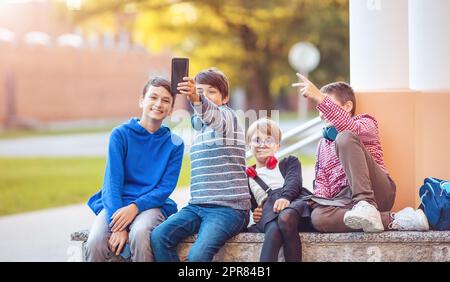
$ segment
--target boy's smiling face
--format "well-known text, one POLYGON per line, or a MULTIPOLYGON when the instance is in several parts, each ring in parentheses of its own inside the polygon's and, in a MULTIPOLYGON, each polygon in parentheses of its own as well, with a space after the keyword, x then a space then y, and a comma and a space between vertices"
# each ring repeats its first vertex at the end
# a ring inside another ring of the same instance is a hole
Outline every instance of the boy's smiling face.
POLYGON ((150 86, 147 91, 144 97, 140 99, 140 107, 143 111, 143 115, 147 116, 149 119, 161 121, 165 119, 169 115, 171 114, 173 107, 173 98, 171 94, 165 88, 161 86, 157 87, 153 86, 150 86))
POLYGON ((229 100, 229 96, 228 96, 224 98, 222 97, 222 93, 216 88, 208 84, 196 84, 196 89, 198 94, 202 94, 204 95, 212 102, 216 105, 219 106, 226 104, 229 100))
POLYGON ((274 136, 268 135, 264 132, 259 131, 257 130, 250 139, 250 145, 251 151, 253 155, 256 159, 258 163, 265 163, 268 157, 273 156, 279 150, 280 146, 279 142, 274 136))

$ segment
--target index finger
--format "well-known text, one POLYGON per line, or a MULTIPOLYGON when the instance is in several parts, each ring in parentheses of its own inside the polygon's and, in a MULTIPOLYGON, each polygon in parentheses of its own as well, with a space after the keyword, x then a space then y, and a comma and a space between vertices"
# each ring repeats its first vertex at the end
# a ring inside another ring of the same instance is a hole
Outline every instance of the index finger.
POLYGON ((179 82, 177 85, 178 87, 183 86, 189 86, 189 82, 179 82))
POLYGON ((296 74, 297 76, 298 77, 304 81, 305 82, 309 82, 308 78, 307 78, 301 74, 297 72, 296 74))
POLYGON ((294 87, 298 87, 300 86, 303 87, 308 85, 306 83, 302 83, 298 82, 300 83, 295 83, 291 84, 293 88, 294 87))

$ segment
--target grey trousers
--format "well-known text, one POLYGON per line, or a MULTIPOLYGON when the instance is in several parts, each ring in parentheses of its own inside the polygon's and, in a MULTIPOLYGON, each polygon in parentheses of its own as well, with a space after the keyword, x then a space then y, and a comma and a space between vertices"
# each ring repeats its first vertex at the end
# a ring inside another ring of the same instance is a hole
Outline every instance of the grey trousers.
POLYGON ((310 206, 313 210, 311 216, 311 220, 315 229, 321 232, 351 232, 355 231, 345 225, 343 219, 346 212, 351 209, 358 202, 364 200, 375 206, 380 211, 383 224, 386 230, 390 222, 390 212, 395 200, 396 190, 396 186, 393 180, 380 168, 371 155, 360 141, 358 136, 348 130, 338 134, 335 143, 335 148, 340 161, 343 167, 351 189, 352 198, 348 205, 342 207, 321 205, 314 203, 310 206))
MULTIPOLYGON (((159 208, 155 208, 144 211, 138 214, 130 226, 129 236, 129 240, 131 255, 131 260, 135 262, 149 262, 154 261, 154 259, 150 243, 150 235, 153 229, 166 219, 159 208)), ((111 235, 111 232, 106 219, 106 211, 102 210, 97 216, 89 233, 89 236, 86 244, 85 257, 88 262, 92 262, 107 261, 112 258, 115 254, 111 252, 108 246, 108 241, 111 235)))

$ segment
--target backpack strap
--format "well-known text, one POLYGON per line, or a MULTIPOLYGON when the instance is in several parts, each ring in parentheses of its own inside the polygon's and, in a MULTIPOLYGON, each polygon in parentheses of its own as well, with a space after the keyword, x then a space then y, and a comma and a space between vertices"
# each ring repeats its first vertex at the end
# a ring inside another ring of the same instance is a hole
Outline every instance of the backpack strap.
POLYGON ((266 192, 271 189, 260 177, 256 175, 253 179, 254 179, 257 184, 266 192))

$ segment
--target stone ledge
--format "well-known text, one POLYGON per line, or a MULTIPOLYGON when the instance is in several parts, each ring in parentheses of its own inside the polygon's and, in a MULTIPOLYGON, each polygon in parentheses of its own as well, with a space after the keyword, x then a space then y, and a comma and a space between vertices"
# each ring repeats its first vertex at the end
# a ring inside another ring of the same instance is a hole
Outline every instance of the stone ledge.
MULTIPOLYGON (((343 233, 320 233, 316 232, 306 233, 299 233, 302 243, 347 243, 400 243, 450 243, 450 231, 438 231, 416 232, 410 231, 406 232, 398 231, 385 231, 387 232, 375 233, 365 233, 361 232, 343 233)), ((263 243, 264 239, 264 234, 260 233, 240 233, 227 241, 227 243, 263 243)), ((71 241, 87 241, 89 231, 86 230, 71 233, 71 241)), ((189 237, 182 241, 184 243, 194 243, 197 236, 195 235, 189 237)))
MULTIPOLYGON (((450 231, 407 232, 397 231, 388 231, 380 233, 365 233, 361 232, 347 233, 299 233, 302 243, 302 255, 303 261, 446 261, 450 262, 450 231)), ((258 261, 261 248, 264 238, 264 234, 250 233, 240 233, 229 240, 214 258, 214 261, 249 262, 258 261)), ((178 248, 178 253, 182 261, 186 261, 187 255, 191 246, 195 242, 196 236, 191 236, 182 241, 178 248)), ((83 241, 83 249, 88 236, 88 230, 71 233, 71 241, 83 241)))

